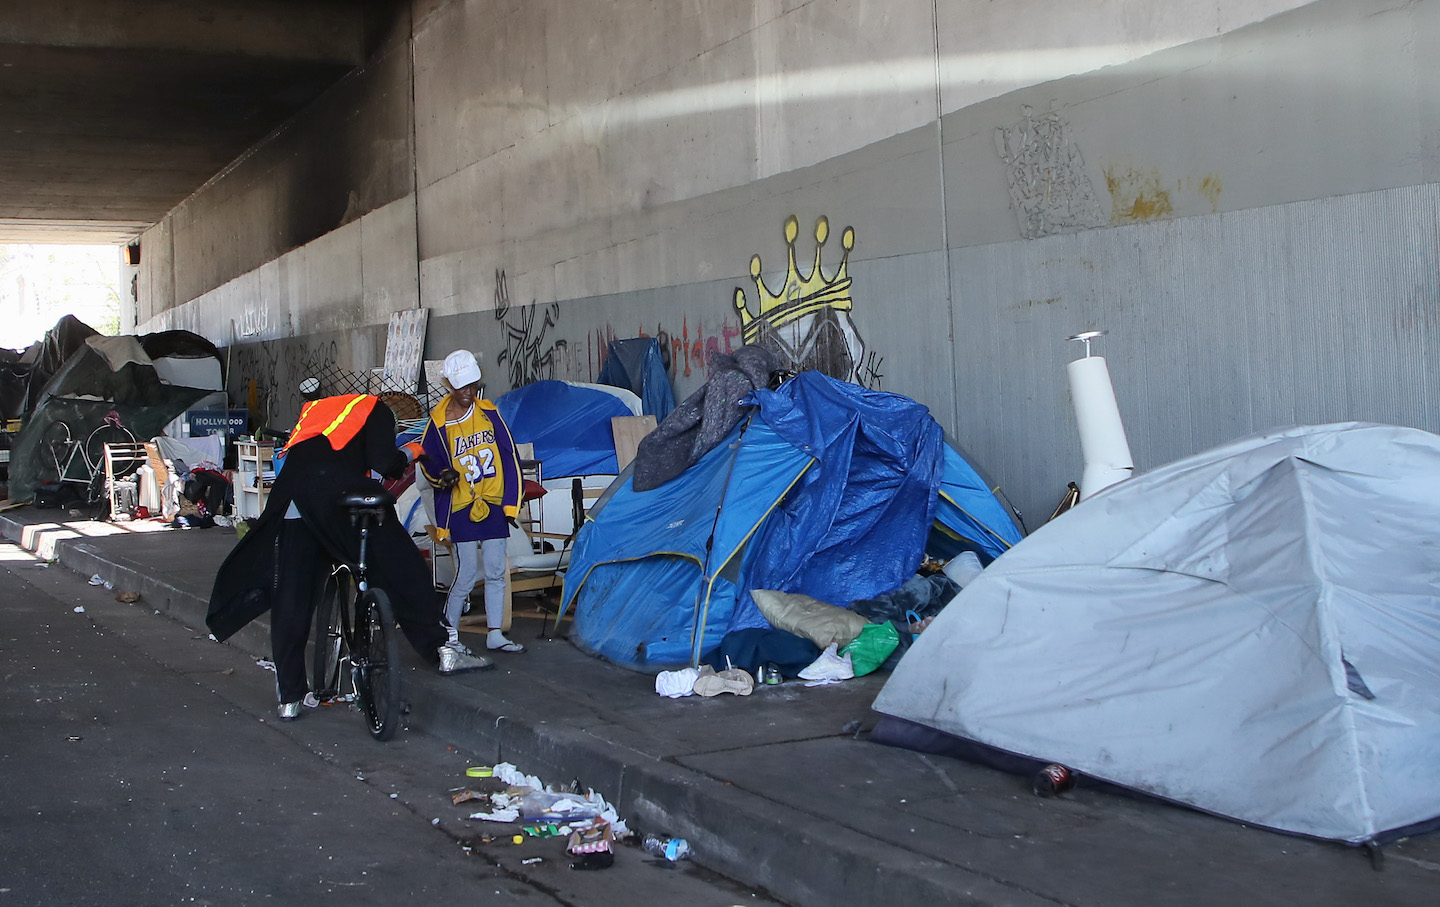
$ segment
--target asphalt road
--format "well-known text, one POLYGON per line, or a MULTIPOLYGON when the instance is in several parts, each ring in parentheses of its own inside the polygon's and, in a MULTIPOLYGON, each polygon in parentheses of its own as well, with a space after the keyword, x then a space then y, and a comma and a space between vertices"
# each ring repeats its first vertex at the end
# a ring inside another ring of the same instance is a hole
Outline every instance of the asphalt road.
POLYGON ((466 785, 464 770, 475 758, 408 728, 386 745, 371 741, 358 714, 340 707, 307 710, 301 721, 282 724, 273 718, 273 676, 237 650, 198 635, 143 605, 118 603, 111 592, 7 544, 0 546, 0 907, 39 904, 459 903, 596 905, 671 904, 693 907, 776 904, 768 897, 686 863, 666 864, 633 847, 620 847, 614 868, 591 873, 571 870, 558 838, 510 844, 511 828, 468 821, 466 806, 452 806, 449 792, 466 785))

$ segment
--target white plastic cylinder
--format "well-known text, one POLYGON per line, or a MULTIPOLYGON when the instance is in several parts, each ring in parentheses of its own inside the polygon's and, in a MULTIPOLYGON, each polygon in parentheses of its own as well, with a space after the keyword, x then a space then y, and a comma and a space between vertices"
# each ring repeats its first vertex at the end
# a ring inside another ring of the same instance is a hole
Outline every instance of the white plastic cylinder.
POLYGON ((983 569, 975 552, 966 550, 953 558, 943 567, 943 574, 959 585, 962 589, 979 576, 983 569))
POLYGON ((138 504, 146 508, 152 514, 158 515, 161 509, 161 497, 159 488, 155 478, 154 471, 148 463, 139 466, 137 473, 137 488, 138 504))
POLYGON ((1067 365, 1084 464, 1080 486, 1082 500, 1131 476, 1134 466, 1107 366, 1104 357, 1093 356, 1074 360, 1067 365))

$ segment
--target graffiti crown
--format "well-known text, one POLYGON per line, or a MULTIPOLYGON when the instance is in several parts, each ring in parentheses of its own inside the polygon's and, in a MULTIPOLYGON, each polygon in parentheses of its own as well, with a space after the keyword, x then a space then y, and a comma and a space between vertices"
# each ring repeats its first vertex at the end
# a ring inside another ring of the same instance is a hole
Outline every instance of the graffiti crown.
POLYGON ((753 343, 765 328, 776 329, 825 309, 849 312, 853 306, 850 292, 851 280, 847 272, 849 255, 854 246, 855 236, 853 228, 847 226, 842 233, 841 244, 844 251, 838 270, 828 279, 824 276, 821 266, 822 251, 830 233, 828 219, 822 215, 817 221, 815 230, 816 248, 813 268, 808 276, 802 276, 797 268, 795 246, 798 233, 798 220, 793 214, 785 221, 785 236, 788 249, 788 266, 784 282, 778 292, 771 292, 761 277, 762 266, 759 254, 753 256, 750 263, 750 272, 755 283, 760 311, 752 313, 746 302, 744 290, 737 287, 735 291, 735 307, 741 321, 744 343, 753 343))

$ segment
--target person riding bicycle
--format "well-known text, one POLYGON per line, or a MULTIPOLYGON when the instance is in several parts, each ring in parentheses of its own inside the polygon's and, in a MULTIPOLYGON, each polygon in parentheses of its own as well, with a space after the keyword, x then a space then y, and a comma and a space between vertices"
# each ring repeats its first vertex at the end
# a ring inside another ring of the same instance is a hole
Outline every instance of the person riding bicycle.
MULTIPOLYGON (((282 720, 296 719, 309 688, 305 667, 305 650, 316 601, 331 562, 356 563, 359 553, 359 535, 337 503, 342 492, 381 489, 368 472, 399 476, 416 452, 395 447, 395 418, 391 410, 373 395, 345 395, 307 401, 287 442, 285 462, 270 491, 264 511, 225 560, 217 574, 208 609, 207 625, 221 642, 268 609, 271 613, 272 652, 277 675, 278 714, 282 720)), ((421 657, 448 674, 490 666, 487 660, 471 658, 445 646, 447 637, 441 621, 441 599, 434 590, 427 564, 395 515, 372 531, 368 560, 371 582, 389 593, 400 628, 421 657)))
POLYGON ((482 373, 473 353, 461 349, 447 355, 441 373, 452 389, 432 410, 422 438, 424 456, 418 464, 421 475, 435 488, 434 501, 438 534, 453 543, 457 573, 444 605, 448 645, 468 653, 458 637, 458 626, 466 600, 478 582, 477 553, 484 565, 484 596, 488 633, 486 645, 490 651, 524 652, 524 646, 507 638, 503 633, 507 538, 519 511, 523 485, 512 435, 493 402, 479 397, 482 373))

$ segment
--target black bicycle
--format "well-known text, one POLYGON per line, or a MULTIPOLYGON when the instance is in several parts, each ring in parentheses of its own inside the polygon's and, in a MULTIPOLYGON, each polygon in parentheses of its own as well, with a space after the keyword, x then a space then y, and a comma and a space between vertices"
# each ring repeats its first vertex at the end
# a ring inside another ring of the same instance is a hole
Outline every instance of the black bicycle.
POLYGON ((349 513, 351 524, 360 527, 359 561, 353 566, 338 564, 327 579, 316 609, 311 688, 319 701, 356 701, 365 717, 371 734, 376 740, 390 740, 398 727, 402 710, 397 625, 388 596, 383 590, 370 587, 365 576, 369 529, 382 523, 396 501, 393 495, 383 490, 372 492, 353 492, 342 495, 338 504, 349 513))

